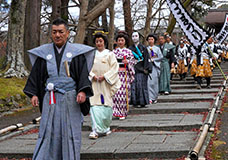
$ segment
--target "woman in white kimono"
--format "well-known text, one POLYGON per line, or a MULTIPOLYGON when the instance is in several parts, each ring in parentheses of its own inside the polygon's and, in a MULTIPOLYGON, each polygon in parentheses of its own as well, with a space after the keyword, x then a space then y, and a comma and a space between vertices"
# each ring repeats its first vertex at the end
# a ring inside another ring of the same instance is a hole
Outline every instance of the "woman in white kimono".
POLYGON ((149 60, 151 64, 152 62, 152 73, 150 73, 150 75, 148 79, 148 86, 149 100, 150 104, 157 103, 157 101, 159 90, 159 86, 160 68, 160 63, 163 58, 163 56, 159 47, 155 46, 155 43, 157 39, 154 34, 149 34, 147 38, 147 39, 149 46, 147 47, 150 59, 149 60))
POLYGON ((112 107, 112 97, 120 87, 121 83, 118 74, 119 66, 116 58, 114 54, 114 53, 107 49, 105 49, 105 46, 107 46, 107 39, 103 31, 100 31, 95 34, 94 41, 95 44, 97 49, 95 55, 94 63, 92 69, 90 73, 90 77, 92 81, 92 86, 94 93, 94 97, 93 95, 90 99, 91 106, 90 113, 92 121, 92 132, 90 133, 89 138, 94 139, 98 138, 99 135, 107 135, 111 133, 110 129, 110 125, 112 120, 112 116, 113 112, 112 107))

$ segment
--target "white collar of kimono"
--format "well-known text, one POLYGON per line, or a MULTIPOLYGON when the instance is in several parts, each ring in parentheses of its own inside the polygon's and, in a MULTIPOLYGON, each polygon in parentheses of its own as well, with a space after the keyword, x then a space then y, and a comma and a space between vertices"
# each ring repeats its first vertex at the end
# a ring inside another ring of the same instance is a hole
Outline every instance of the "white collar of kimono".
POLYGON ((124 48, 125 50, 126 47, 121 48, 123 49, 119 48, 117 49, 121 52, 122 52, 124 48))
POLYGON ((152 46, 149 45, 149 47, 148 45, 149 49, 153 49, 154 47, 154 45, 152 46))
POLYGON ((101 51, 96 50, 96 56, 98 57, 102 57, 108 55, 110 51, 108 49, 104 49, 104 50, 100 52, 101 51))
POLYGON ((55 45, 56 48, 59 54, 60 54, 62 49, 64 45, 60 48, 59 48, 55 45))

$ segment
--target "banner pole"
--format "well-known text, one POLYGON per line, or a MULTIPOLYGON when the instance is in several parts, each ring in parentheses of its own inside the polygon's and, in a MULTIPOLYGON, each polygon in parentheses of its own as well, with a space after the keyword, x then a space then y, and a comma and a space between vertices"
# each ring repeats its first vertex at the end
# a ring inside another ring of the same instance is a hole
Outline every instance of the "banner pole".
MULTIPOLYGON (((222 70, 216 59, 214 59, 217 65, 225 80, 227 80, 227 78, 223 71, 222 70)), ((212 52, 208 44, 206 42, 206 46, 208 47, 210 53, 213 58, 215 57, 212 52)))
MULTIPOLYGON (((127 108, 127 112, 129 112, 129 108, 128 95, 128 91, 127 78, 127 68, 126 64, 124 64, 125 72, 125 77, 126 91, 126 100, 127 108)), ((124 60, 126 60, 126 56, 124 56, 124 60)))

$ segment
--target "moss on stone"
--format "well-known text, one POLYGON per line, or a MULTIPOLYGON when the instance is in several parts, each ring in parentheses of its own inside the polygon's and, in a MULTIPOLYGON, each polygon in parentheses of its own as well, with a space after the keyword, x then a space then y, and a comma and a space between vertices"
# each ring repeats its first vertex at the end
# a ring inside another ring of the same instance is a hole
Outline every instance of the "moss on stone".
POLYGON ((10 78, 4 78, 0 77, 0 99, 5 99, 15 95, 19 94, 23 97, 25 97, 25 94, 23 93, 23 89, 25 85, 26 81, 26 79, 10 78))

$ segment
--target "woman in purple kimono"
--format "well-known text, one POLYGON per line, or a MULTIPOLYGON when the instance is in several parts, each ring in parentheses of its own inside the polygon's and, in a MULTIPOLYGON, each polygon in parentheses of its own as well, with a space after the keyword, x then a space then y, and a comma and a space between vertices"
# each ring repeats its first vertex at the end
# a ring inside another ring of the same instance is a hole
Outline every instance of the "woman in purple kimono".
POLYGON ((128 109, 128 105, 130 98, 130 86, 134 79, 134 73, 135 75, 134 66, 135 60, 133 55, 130 49, 126 48, 128 45, 128 37, 126 33, 124 32, 119 32, 119 33, 116 38, 117 43, 118 47, 113 51, 116 57, 119 64, 119 72, 118 72, 121 82, 121 87, 113 97, 113 116, 117 117, 121 120, 125 119, 127 115, 128 109))

